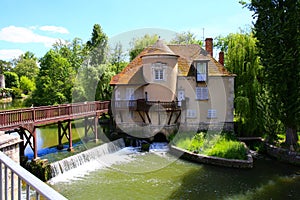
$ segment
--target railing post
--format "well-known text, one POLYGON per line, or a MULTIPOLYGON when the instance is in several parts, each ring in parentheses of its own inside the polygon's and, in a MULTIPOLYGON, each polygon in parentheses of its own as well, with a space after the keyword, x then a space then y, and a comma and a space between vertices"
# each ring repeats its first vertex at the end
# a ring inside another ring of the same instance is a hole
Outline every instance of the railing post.
POLYGON ((37 121, 36 120, 36 113, 35 108, 32 108, 32 114, 33 112, 32 117, 33 122, 37 121))

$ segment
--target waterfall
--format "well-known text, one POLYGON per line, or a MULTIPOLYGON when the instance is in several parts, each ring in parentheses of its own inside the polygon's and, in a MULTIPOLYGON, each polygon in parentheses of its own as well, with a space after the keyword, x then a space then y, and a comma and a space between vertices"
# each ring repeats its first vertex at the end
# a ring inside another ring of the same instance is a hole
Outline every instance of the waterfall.
POLYGON ((101 145, 75 155, 61 160, 56 162, 52 163, 51 164, 52 177, 54 177, 64 173, 72 169, 74 169, 86 163, 91 162, 97 160, 102 156, 118 151, 125 147, 125 144, 123 138, 107 143, 101 145))
POLYGON ((149 150, 149 152, 167 152, 169 151, 169 147, 167 142, 155 142, 151 144, 149 150))

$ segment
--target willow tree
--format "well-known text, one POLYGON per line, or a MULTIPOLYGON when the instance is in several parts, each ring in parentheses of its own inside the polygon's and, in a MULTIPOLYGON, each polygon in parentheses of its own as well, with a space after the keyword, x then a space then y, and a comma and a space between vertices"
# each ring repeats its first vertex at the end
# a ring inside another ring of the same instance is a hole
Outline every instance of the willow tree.
POLYGON ((261 133, 262 127, 261 110, 258 103, 259 101, 259 94, 261 90, 261 85, 259 81, 259 77, 261 76, 261 69, 259 57, 257 55, 256 39, 254 38, 252 33, 238 33, 234 34, 230 34, 226 37, 222 38, 218 38, 218 45, 222 51, 225 51, 225 67, 231 72, 237 75, 235 79, 235 101, 234 99, 235 107, 235 116, 237 119, 239 130, 242 134, 247 135, 253 135, 261 133))
POLYGON ((285 143, 293 149, 297 144, 298 138, 297 130, 299 130, 300 124, 300 40, 300 0, 252 0, 248 7, 255 13, 254 16, 256 18, 255 27, 255 35, 258 40, 259 55, 264 67, 264 75, 263 79, 267 86, 270 99, 270 105, 272 114, 284 124, 286 133, 286 138, 285 143))

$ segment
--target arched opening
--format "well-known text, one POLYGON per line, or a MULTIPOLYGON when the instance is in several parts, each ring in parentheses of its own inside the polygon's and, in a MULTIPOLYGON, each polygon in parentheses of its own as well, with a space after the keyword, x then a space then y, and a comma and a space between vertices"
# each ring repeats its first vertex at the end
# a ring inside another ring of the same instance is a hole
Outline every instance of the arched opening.
POLYGON ((158 132, 154 137, 154 142, 168 142, 166 137, 164 133, 160 132, 158 132))

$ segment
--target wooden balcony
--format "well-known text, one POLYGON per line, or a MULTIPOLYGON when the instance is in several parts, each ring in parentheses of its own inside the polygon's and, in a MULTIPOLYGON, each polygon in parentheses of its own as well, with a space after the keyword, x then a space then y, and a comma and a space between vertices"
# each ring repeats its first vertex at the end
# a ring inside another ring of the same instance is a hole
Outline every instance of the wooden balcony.
POLYGON ((112 103, 113 109, 118 110, 123 110, 138 111, 149 112, 151 108, 152 113, 153 112, 158 112, 165 111, 165 112, 178 111, 182 109, 180 108, 182 107, 178 106, 178 101, 173 101, 169 102, 165 101, 147 101, 144 99, 140 99, 136 100, 118 100, 112 101, 112 103))

